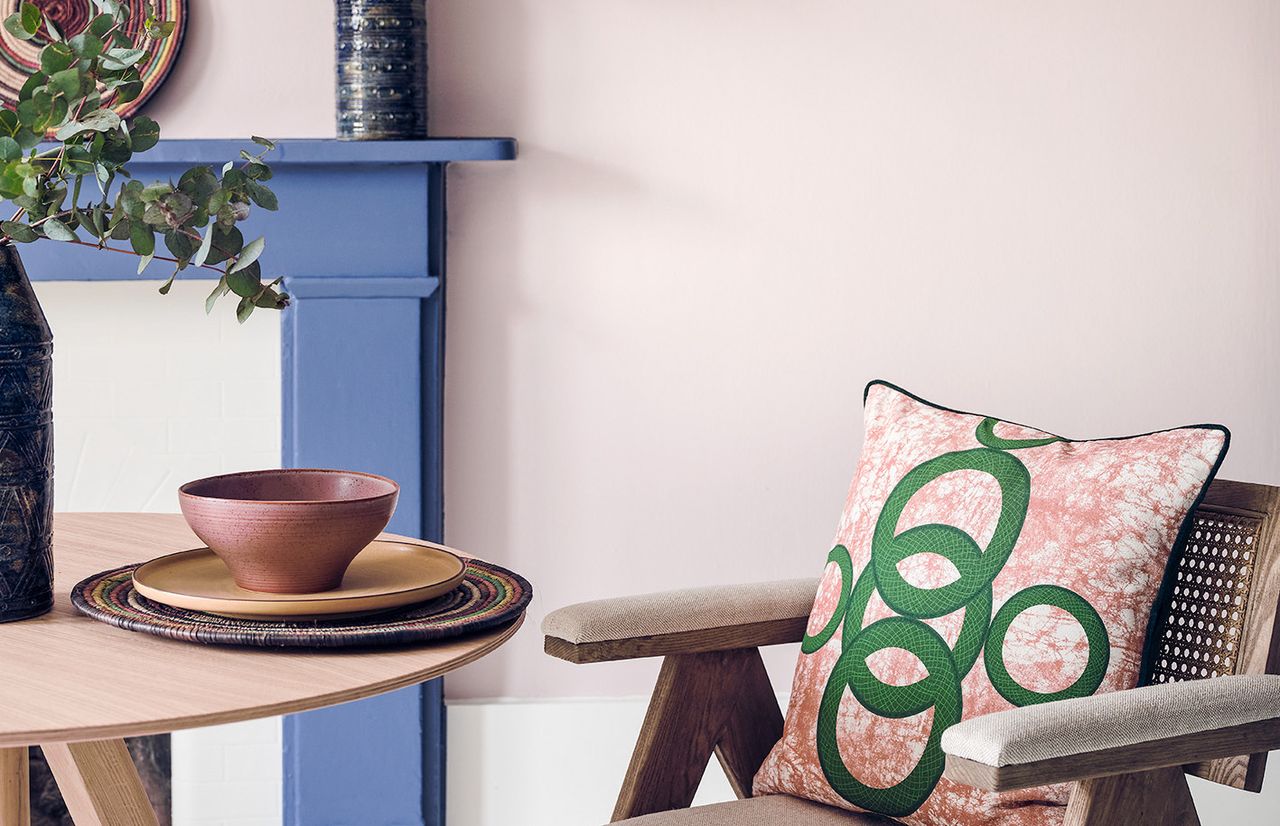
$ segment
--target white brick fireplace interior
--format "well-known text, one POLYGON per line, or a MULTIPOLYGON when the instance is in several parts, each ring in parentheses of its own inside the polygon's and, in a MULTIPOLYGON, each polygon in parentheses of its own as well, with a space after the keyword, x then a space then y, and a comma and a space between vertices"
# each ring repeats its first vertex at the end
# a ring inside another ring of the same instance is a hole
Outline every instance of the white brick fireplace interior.
MULTIPOLYGON (((40 282, 35 287, 55 336, 55 508, 60 511, 126 511, 177 512, 176 486, 190 479, 231 470, 280 466, 280 324, 278 314, 259 312, 241 327, 227 304, 206 318, 202 305, 208 282, 178 282, 170 296, 158 296, 155 282, 40 282)), ((173 801, 175 826, 279 826, 282 817, 280 718, 269 719, 173 734, 173 801)))

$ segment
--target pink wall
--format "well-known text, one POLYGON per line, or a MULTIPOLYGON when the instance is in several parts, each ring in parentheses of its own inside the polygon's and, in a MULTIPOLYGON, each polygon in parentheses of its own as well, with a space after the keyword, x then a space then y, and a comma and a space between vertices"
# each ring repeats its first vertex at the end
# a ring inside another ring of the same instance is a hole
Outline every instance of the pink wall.
POLYGON ((1209 419, 1229 423, 1236 436, 1226 475, 1280 482, 1280 445, 1273 415, 1280 358, 1280 9, 1274 2, 872 2, 868 0, 431 0, 433 119, 438 134, 508 133, 522 139, 522 159, 512 166, 457 167, 452 177, 447 523, 449 541, 527 571, 539 590, 529 625, 503 652, 449 678, 450 696, 641 694, 649 690, 656 663, 575 667, 542 656, 537 622, 548 609, 576 600, 678 587, 819 573, 860 443, 860 393, 868 378, 887 376, 931 398, 1080 436, 1120 434, 1209 419))
MULTIPOLYGON (((1269 0, 1030 3, 725 0, 430 0, 432 112, 435 134, 513 134, 522 140, 517 164, 458 166, 452 171, 447 540, 527 572, 539 591, 527 628, 501 652, 449 678, 451 697, 644 694, 657 663, 575 667, 545 658, 536 625, 548 609, 576 600, 674 587, 818 574, 861 440, 860 393, 866 380, 883 375, 951 406, 988 411, 1076 436, 1109 435, 1209 419, 1229 423, 1236 436, 1226 475, 1280 482, 1280 445, 1272 416, 1280 358, 1280 98, 1280 10, 1269 0)), ((193 36, 174 81, 152 109, 170 136, 332 135, 332 5, 324 0, 215 0, 193 0, 193 36)))
POLYGON ((148 105, 148 113, 161 124, 164 138, 244 137, 247 130, 268 137, 330 137, 334 135, 334 48, 333 3, 329 0, 189 0, 190 26, 173 74, 148 105))

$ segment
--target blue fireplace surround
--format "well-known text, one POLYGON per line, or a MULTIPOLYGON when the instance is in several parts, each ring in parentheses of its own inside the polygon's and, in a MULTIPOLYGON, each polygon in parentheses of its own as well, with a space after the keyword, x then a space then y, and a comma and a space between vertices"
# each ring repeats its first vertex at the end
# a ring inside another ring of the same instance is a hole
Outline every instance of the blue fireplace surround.
MULTIPOLYGON (((389 530, 436 541, 443 540, 442 433, 445 317, 446 167, 452 162, 513 160, 517 143, 508 138, 386 142, 341 142, 334 140, 283 140, 270 158, 281 209, 274 213, 258 209, 243 226, 246 239, 265 235, 264 277, 283 275, 293 301, 282 317, 282 466, 342 467, 381 473, 398 480, 403 491, 389 530)), ((350 704, 286 717, 284 724, 284 807, 287 826, 374 824, 378 826, 444 826, 444 716, 441 679, 350 704)), ((136 280, 136 257, 43 241, 21 247, 32 280, 136 280)), ((142 181, 175 179, 190 165, 220 166, 252 143, 227 140, 165 140, 129 165, 142 181)), ((173 270, 156 260, 143 277, 161 281, 173 270)), ((213 312, 232 313, 234 296, 227 296, 213 312)), ((212 278, 211 271, 188 269, 182 278, 212 278)), ((138 312, 164 311, 162 304, 138 312)))

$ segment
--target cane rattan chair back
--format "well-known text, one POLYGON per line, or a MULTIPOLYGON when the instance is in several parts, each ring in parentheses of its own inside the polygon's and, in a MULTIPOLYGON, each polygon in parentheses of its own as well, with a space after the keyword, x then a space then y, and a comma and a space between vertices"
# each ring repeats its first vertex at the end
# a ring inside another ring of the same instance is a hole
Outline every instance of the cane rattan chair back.
MULTIPOLYGON (((1280 630, 1277 626, 1277 607, 1280 602, 1280 487, 1216 479, 1196 512, 1188 538, 1176 561, 1175 579, 1162 605, 1157 606, 1158 625, 1146 681, 1156 684, 1229 675, 1280 673, 1280 630)), ((1260 791, 1267 754, 1263 753, 1196 764, 1188 772, 1225 786, 1260 791)))

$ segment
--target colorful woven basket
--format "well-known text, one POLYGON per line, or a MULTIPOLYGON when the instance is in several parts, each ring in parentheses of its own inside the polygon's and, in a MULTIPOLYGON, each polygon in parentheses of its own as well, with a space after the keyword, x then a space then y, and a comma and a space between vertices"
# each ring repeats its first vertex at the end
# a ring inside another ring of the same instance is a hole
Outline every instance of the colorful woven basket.
POLYGON ((505 568, 477 560, 468 560, 464 582, 453 592, 418 605, 368 617, 294 622, 265 621, 233 618, 167 606, 144 598, 133 589, 132 574, 139 563, 96 574, 77 584, 71 595, 74 606, 86 616, 121 628, 189 642, 275 648, 328 648, 401 645, 444 639, 492 628, 516 620, 532 599, 532 587, 526 579, 505 568))
MULTIPOLYGON (((119 116, 126 118, 135 113, 163 82, 174 65, 184 37, 187 19, 187 0, 158 0, 155 11, 158 19, 175 23, 174 33, 163 40, 154 40, 141 36, 143 24, 151 8, 151 0, 125 0, 130 14, 124 32, 149 54, 141 66, 142 91, 134 100, 114 107, 119 116)), ((12 108, 18 102, 18 94, 27 79, 40 68, 40 51, 48 42, 43 29, 36 37, 26 41, 19 40, 0 27, 0 102, 12 108)), ((93 0, 40 0, 37 4, 47 18, 52 21, 64 38, 69 38, 83 31, 98 13, 93 0)), ((0 0, 0 20, 17 11, 23 0, 0 0)))

